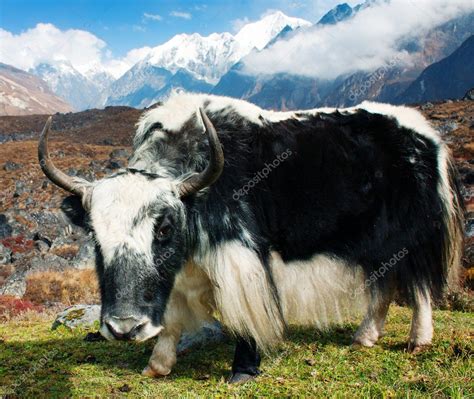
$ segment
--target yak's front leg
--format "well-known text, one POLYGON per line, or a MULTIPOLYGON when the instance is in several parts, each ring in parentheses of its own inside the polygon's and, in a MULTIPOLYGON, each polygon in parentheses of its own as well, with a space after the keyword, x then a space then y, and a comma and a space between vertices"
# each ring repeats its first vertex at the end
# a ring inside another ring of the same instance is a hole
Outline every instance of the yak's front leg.
POLYGON ((260 366, 261 359, 254 340, 249 338, 248 339, 238 338, 232 368, 232 374, 228 382, 231 383, 243 383, 253 379, 260 374, 259 366, 260 366))
POLYGON ((180 338, 181 332, 180 328, 177 327, 172 329, 165 329, 158 339, 158 340, 154 348, 147 367, 143 370, 142 374, 146 376, 156 377, 168 375, 171 371, 173 366, 176 364, 177 358, 176 348, 180 338))

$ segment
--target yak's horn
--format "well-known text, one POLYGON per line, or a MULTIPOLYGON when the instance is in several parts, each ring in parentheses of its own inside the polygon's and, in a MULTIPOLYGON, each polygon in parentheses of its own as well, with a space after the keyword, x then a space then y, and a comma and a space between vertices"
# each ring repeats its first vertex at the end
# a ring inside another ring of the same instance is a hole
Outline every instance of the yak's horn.
POLYGON ((38 153, 39 163, 44 174, 56 185, 73 194, 83 197, 87 190, 86 186, 76 181, 71 177, 61 171, 55 166, 50 158, 48 146, 48 137, 52 121, 52 117, 50 115, 45 125, 41 134, 38 147, 38 153))
POLYGON ((198 174, 193 175, 189 178, 180 184, 178 188, 179 190, 180 197, 185 197, 197 192, 213 184, 220 176, 223 170, 224 164, 224 154, 215 129, 205 112, 199 107, 199 112, 203 121, 209 141, 210 159, 209 163, 204 171, 198 174))

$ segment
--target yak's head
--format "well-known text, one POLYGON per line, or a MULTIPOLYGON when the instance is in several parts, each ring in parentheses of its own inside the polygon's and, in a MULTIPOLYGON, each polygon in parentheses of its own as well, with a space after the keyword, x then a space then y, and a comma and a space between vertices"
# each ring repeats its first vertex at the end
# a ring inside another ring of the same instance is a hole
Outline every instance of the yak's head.
POLYGON ((143 171, 128 169, 94 182, 90 182, 68 176, 55 167, 49 156, 48 145, 48 135, 51 123, 51 117, 47 122, 41 136, 38 151, 41 168, 47 177, 58 186, 80 197, 97 243, 97 271, 100 283, 102 304, 101 333, 105 338, 143 341, 157 335, 162 329, 162 319, 177 273, 184 264, 188 255, 185 207, 183 199, 209 186, 217 180, 223 169, 223 153, 214 128, 204 112, 199 110, 209 139, 210 159, 209 164, 203 172, 194 174, 186 179, 171 179, 143 171))

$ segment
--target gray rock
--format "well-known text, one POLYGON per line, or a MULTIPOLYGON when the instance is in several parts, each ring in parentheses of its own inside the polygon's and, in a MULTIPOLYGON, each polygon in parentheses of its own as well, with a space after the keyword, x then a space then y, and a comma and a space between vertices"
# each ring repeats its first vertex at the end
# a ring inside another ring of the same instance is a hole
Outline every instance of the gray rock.
POLYGON ((73 260, 72 264, 74 268, 81 269, 95 268, 95 246, 93 241, 89 236, 80 246, 79 252, 73 260))
POLYGON ((189 350, 193 348, 206 345, 212 343, 218 343, 224 341, 226 337, 222 329, 221 323, 216 320, 212 323, 205 323, 201 329, 196 332, 190 333, 184 333, 181 337, 177 347, 177 353, 180 354, 189 350))
POLYGON ((89 164, 89 166, 93 172, 101 172, 104 168, 105 167, 103 162, 96 160, 92 160, 89 164))
POLYGON ((0 239, 7 238, 5 237, 9 237, 12 235, 13 229, 11 225, 8 222, 6 215, 2 214, 0 214, 0 239))
POLYGON ((468 90, 464 97, 463 96, 463 100, 472 101, 474 101, 474 88, 473 88, 469 90, 468 90))
POLYGON ((126 167, 125 166, 125 162, 121 160, 109 160, 109 161, 106 166, 107 169, 114 170, 118 169, 126 167))
POLYGON ((39 252, 43 254, 49 251, 50 247, 45 241, 39 240, 37 241, 35 241, 35 246, 39 251, 39 252))
POLYGON ((19 180, 15 182, 15 188, 14 197, 19 197, 20 195, 29 191, 29 189, 25 182, 19 180))
POLYGON ((23 271, 19 271, 8 277, 8 278, 0 289, 0 295, 5 295, 12 296, 18 298, 22 298, 25 293, 26 289, 26 282, 25 277, 26 273, 23 271))
POLYGON ((57 328, 62 325, 68 328, 73 329, 79 327, 83 327, 92 326, 96 321, 100 320, 100 305, 74 305, 67 308, 63 311, 58 314, 55 320, 52 325, 53 330, 57 328))
POLYGON ((125 149, 114 149, 109 155, 110 159, 124 158, 128 158, 129 154, 129 152, 125 149))
POLYGON ((37 257, 32 259, 31 264, 31 272, 51 270, 56 271, 62 271, 68 268, 72 268, 70 262, 64 258, 53 254, 48 253, 42 257, 37 257))
POLYGON ((7 161, 4 165, 3 169, 6 171, 14 171, 22 168, 23 166, 24 165, 20 163, 16 163, 11 161, 7 161))
POLYGON ((0 244, 0 265, 8 264, 12 262, 11 261, 12 251, 8 248, 6 247, 2 244, 0 244))
POLYGON ((459 128, 458 124, 454 121, 448 121, 440 126, 439 127, 440 133, 443 135, 447 134, 459 128))
POLYGON ((66 173, 71 176, 77 176, 79 171, 77 168, 76 168, 70 167, 72 168, 68 168, 66 173))

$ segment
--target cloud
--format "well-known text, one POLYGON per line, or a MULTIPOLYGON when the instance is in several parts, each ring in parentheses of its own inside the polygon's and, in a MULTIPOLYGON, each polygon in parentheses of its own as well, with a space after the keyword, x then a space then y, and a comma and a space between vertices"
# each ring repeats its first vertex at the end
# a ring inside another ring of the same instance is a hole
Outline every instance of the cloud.
POLYGON ((396 60, 403 63, 409 62, 410 55, 400 49, 400 42, 406 38, 415 37, 453 18, 474 10, 474 3, 470 0, 393 0, 388 2, 381 2, 360 12, 356 17, 333 26, 316 26, 300 32, 287 40, 278 42, 270 48, 248 56, 244 61, 244 72, 251 74, 263 74, 288 73, 310 77, 332 79, 338 76, 356 71, 371 71, 396 60))
POLYGON ((143 59, 149 54, 152 49, 151 47, 147 46, 143 47, 130 50, 124 57, 118 59, 114 59, 110 57, 103 62, 102 67, 116 78, 120 77, 134 65, 143 59))
POLYGON ((133 31, 140 32, 145 32, 146 30, 146 28, 144 26, 140 25, 132 25, 132 27, 133 31))
POLYGON ((239 18, 231 21, 232 29, 235 33, 236 33, 242 29, 242 27, 251 22, 249 18, 245 17, 243 18, 239 18))
POLYGON ((75 29, 71 29, 63 31, 51 24, 47 23, 39 23, 34 27, 18 34, 12 34, 12 33, 0 28, 0 61, 17 67, 24 70, 32 68, 43 62, 65 61, 69 61, 75 68, 81 72, 88 70, 93 65, 101 62, 106 43, 89 32, 75 29))
POLYGON ((172 11, 171 13, 170 11, 170 16, 171 16, 184 19, 189 20, 193 17, 192 16, 191 14, 186 12, 172 11))
POLYGON ((39 23, 34 27, 18 34, 15 34, 0 28, 0 61, 24 70, 31 69, 42 63, 54 64, 58 62, 67 61, 77 70, 82 73, 86 73, 91 70, 105 70, 117 78, 137 62, 144 58, 150 51, 151 47, 144 47, 130 50, 124 57, 115 59, 113 58, 104 41, 87 31, 72 29, 63 31, 48 23, 39 23))
POLYGON ((162 21, 163 19, 163 17, 157 14, 144 13, 143 16, 146 20, 147 19, 155 21, 162 21))

